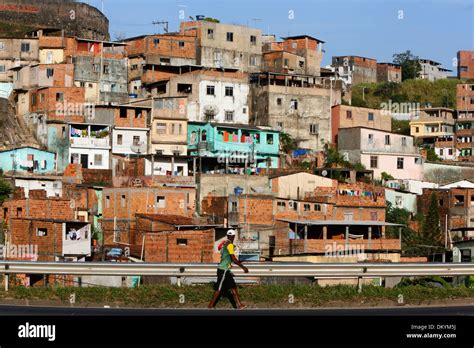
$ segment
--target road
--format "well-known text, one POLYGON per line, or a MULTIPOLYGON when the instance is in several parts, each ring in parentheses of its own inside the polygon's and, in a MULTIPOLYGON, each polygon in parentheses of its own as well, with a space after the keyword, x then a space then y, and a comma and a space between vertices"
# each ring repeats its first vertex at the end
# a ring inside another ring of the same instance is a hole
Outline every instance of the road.
POLYGON ((71 307, 49 307, 0 305, 0 316, 86 316, 104 315, 109 316, 209 316, 408 316, 474 316, 474 305, 460 306, 447 306, 419 307, 411 306, 384 308, 338 308, 304 309, 248 309, 241 311, 225 309, 208 310, 206 309, 145 309, 133 308, 71 307))

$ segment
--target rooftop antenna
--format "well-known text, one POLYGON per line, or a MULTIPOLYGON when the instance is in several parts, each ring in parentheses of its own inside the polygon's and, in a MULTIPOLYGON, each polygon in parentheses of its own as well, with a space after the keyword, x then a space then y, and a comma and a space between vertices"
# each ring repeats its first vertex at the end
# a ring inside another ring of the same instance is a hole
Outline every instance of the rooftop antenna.
POLYGON ((252 22, 255 22, 253 26, 254 27, 256 27, 256 22, 261 21, 263 20, 259 18, 254 18, 256 19, 251 19, 252 22))
POLYGON ((165 33, 168 33, 168 26, 169 22, 167 21, 153 21, 152 24, 155 25, 163 25, 165 33))

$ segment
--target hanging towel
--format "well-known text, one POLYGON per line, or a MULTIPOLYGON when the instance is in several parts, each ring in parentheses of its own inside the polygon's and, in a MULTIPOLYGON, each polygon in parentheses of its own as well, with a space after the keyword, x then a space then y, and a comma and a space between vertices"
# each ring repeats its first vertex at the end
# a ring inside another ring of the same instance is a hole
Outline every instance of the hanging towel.
POLYGON ((225 131, 224 130, 223 136, 224 142, 228 142, 229 140, 229 133, 225 131))
POLYGON ((233 143, 234 142, 238 142, 238 135, 233 135, 232 138, 233 143))

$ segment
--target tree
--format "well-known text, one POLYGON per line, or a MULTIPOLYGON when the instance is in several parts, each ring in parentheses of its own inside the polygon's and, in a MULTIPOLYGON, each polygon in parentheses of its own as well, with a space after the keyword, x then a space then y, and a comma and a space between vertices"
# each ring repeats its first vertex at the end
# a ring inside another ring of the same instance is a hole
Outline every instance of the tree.
POLYGON ((436 192, 432 192, 429 205, 428 212, 423 223, 422 230, 422 235, 426 240, 430 241, 431 245, 436 246, 441 246, 442 237, 441 233, 439 212, 438 199, 436 192))
POLYGON ((394 118, 392 118, 392 131, 395 133, 401 134, 409 136, 410 134, 410 121, 408 120, 398 120, 394 118))
POLYGON ((426 147, 425 150, 426 150, 427 160, 431 162, 438 162, 442 160, 436 153, 434 149, 429 147, 426 147))
POLYGON ((329 143, 324 144, 324 151, 325 161, 324 166, 328 168, 337 167, 350 167, 350 163, 344 159, 343 155, 341 155, 337 149, 329 143))
POLYGON ((0 177, 0 204, 4 202, 9 196, 12 192, 12 188, 8 181, 7 181, 2 177, 0 177))
POLYGON ((419 77, 419 73, 421 70, 421 65, 419 61, 419 57, 412 54, 410 50, 393 55, 393 62, 401 66, 402 74, 402 81, 410 79, 415 79, 419 77))
POLYGON ((280 134, 280 138, 281 150, 285 153, 287 153, 296 149, 297 147, 297 145, 295 141, 289 134, 283 132, 281 133, 280 134))

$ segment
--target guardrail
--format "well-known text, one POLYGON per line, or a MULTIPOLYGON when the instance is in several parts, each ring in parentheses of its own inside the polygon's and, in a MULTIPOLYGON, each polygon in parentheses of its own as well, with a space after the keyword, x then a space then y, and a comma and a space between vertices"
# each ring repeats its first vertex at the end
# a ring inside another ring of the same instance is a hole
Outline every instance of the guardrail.
MULTIPOLYGON (((233 267, 233 273, 239 277, 312 277, 316 278, 335 277, 373 277, 396 276, 453 276, 474 275, 474 263, 346 263, 331 264, 287 263, 272 262, 274 263, 246 263, 250 273, 245 274, 239 267, 233 267)), ((154 263, 123 263, 101 262, 96 263, 82 262, 34 262, 0 261, 0 274, 40 274, 63 275, 79 275, 126 276, 139 275, 181 277, 205 277, 216 276, 216 264, 176 264, 154 263)))

